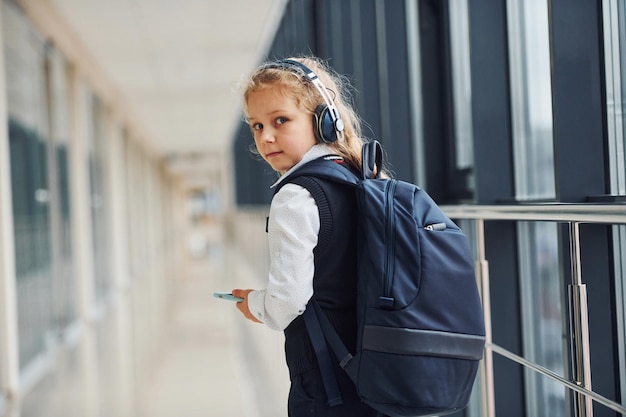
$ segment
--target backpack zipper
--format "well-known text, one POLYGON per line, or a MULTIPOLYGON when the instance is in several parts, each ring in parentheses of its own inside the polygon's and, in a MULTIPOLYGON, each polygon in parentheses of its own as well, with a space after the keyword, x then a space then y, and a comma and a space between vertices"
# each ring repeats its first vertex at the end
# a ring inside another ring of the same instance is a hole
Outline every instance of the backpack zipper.
POLYGON ((432 224, 431 224, 424 226, 424 229, 431 231, 441 231, 446 230, 447 226, 446 223, 434 223, 432 224))
POLYGON ((383 295, 380 297, 381 307, 392 309, 395 301, 392 295, 392 289, 395 266, 393 261, 395 257, 395 208, 393 202, 393 198, 397 184, 397 180, 392 179, 386 184, 385 195, 385 227, 386 231, 385 242, 385 252, 383 283, 383 295))

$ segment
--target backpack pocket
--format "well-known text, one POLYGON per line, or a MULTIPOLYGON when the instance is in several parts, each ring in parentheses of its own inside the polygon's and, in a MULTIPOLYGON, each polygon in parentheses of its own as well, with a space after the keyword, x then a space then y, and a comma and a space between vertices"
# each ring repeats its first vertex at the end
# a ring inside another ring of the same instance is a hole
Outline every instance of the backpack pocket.
POLYGON ((416 297, 419 290, 421 265, 419 236, 417 232, 419 227, 413 214, 413 197, 418 187, 398 180, 368 180, 360 183, 356 188, 360 219, 358 235, 359 255, 359 279, 368 282, 367 305, 387 310, 395 310, 404 308, 416 297))
POLYGON ((471 360, 424 356, 399 355, 363 350, 360 354, 361 363, 368 363, 370 366, 361 366, 355 384, 360 397, 371 406, 389 415, 402 416, 428 416, 449 414, 459 410, 466 406, 470 397, 479 362, 478 360, 471 360))

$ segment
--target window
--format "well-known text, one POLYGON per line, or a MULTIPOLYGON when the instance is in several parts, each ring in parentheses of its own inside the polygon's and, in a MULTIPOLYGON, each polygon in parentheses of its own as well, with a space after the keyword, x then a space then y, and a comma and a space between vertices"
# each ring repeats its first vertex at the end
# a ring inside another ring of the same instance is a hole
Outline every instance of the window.
MULTIPOLYGON (((565 358, 563 335, 563 303, 564 297, 560 277, 557 224, 545 222, 519 222, 518 233, 522 303, 522 325, 524 340, 524 357, 564 377, 566 373, 564 368, 565 358)), ((526 370, 526 400, 530 415, 565 416, 565 390, 561 385, 530 370, 526 370)))
MULTIPOLYGON (((603 2, 603 14, 605 53, 606 99, 608 138, 608 150, 610 181, 610 190, 613 195, 626 195, 626 136, 624 132, 625 117, 623 108, 626 97, 626 31, 626 2, 622 0, 611 0, 603 2)), ((618 351, 621 393, 621 399, 626 398, 626 252, 626 226, 613 226, 614 266, 617 314, 618 351)))
POLYGON ((72 245, 70 199, 69 168, 69 97, 67 77, 67 65, 62 55, 52 47, 48 49, 48 86, 50 109, 50 126, 52 146, 52 151, 50 155, 51 175, 50 187, 52 195, 58 197, 51 200, 51 212, 53 244, 54 285, 53 283, 54 315, 55 322, 61 327, 67 326, 75 317, 74 304, 74 265, 72 255, 72 245))
POLYGON ((108 197, 106 187, 105 169, 107 124, 106 108, 100 99, 89 93, 88 103, 88 118, 87 123, 89 135, 88 139, 90 180, 92 227, 92 231, 94 250, 95 286, 96 296, 99 300, 106 295, 111 285, 108 238, 109 220, 106 204, 108 197))
POLYGON ((552 123, 552 112, 548 16, 547 0, 507 0, 509 37, 512 119, 513 130, 516 196, 519 200, 538 199, 552 199, 555 195, 554 165, 552 123))
POLYGON ((626 59, 626 44, 624 40, 626 35, 626 5, 624 1, 613 0, 604 2, 603 15, 605 31, 604 36, 606 54, 605 55, 605 68, 607 83, 607 121, 609 137, 608 143, 609 153, 609 162, 611 189, 612 193, 626 195, 626 137, 624 133, 624 117, 623 106, 626 95, 625 71, 626 59))
MULTIPOLYGON (((555 186, 553 145, 551 85, 548 14, 548 0, 507 0, 507 20, 509 33, 511 106, 512 112, 515 194, 517 200, 555 199, 555 186)), ((564 345, 562 337, 563 315, 563 299, 560 268, 557 225, 553 223, 536 222, 532 223, 520 222, 517 227, 520 282, 523 351, 525 358, 564 376, 564 345)), ((556 382, 545 378, 533 371, 525 369, 527 415, 565 416, 566 411, 565 389, 556 382)))
POLYGON ((43 41, 26 20, 17 6, 9 2, 3 2, 2 22, 5 56, 10 156, 14 222, 20 367, 24 367, 46 348, 46 338, 52 330, 52 300, 50 296, 52 288, 50 205, 48 162, 49 140, 45 69, 45 47, 43 41))
MULTIPOLYGON (((452 78, 452 89, 454 108, 455 147, 456 151, 455 160, 457 170, 467 170, 472 169, 474 164, 473 141, 471 81, 470 59, 468 5, 466 0, 456 0, 451 3, 449 10, 451 40, 452 78)), ((467 188, 473 189, 473 185, 467 188)))

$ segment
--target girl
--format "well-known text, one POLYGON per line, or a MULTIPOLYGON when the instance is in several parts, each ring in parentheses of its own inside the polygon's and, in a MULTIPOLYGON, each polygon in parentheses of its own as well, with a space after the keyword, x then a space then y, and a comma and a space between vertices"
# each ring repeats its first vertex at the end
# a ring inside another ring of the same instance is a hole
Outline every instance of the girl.
MULTIPOLYGON (((291 380, 288 407, 290 417, 378 417, 382 416, 360 400, 353 384, 337 364, 336 372, 343 400, 343 405, 329 407, 315 356, 301 316, 311 298, 315 297, 348 348, 354 352, 356 335, 355 298, 356 289, 355 200, 351 189, 329 182, 325 185, 331 210, 322 217, 310 192, 299 185, 287 183, 276 192, 271 203, 267 228, 270 259, 269 279, 266 288, 261 290, 235 289, 232 294, 245 299, 236 306, 247 319, 285 332, 285 352, 291 380), (332 225, 322 242, 320 232, 325 226, 332 225)), ((331 158, 359 174, 361 170, 361 150, 363 143, 359 119, 355 111, 350 107, 345 83, 319 59, 309 57, 279 61, 263 65, 253 72, 244 87, 244 110, 259 154, 281 176, 273 186, 277 186, 294 171, 308 162, 321 157, 331 158)))

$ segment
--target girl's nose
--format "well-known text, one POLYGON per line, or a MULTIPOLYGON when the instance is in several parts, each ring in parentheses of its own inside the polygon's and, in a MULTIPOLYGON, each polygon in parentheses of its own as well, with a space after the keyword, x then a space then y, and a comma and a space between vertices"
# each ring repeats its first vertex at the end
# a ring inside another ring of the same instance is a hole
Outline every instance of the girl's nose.
POLYGON ((270 128, 266 128, 264 129, 263 129, 260 135, 260 138, 262 142, 264 142, 271 143, 275 141, 275 136, 273 130, 270 128))

